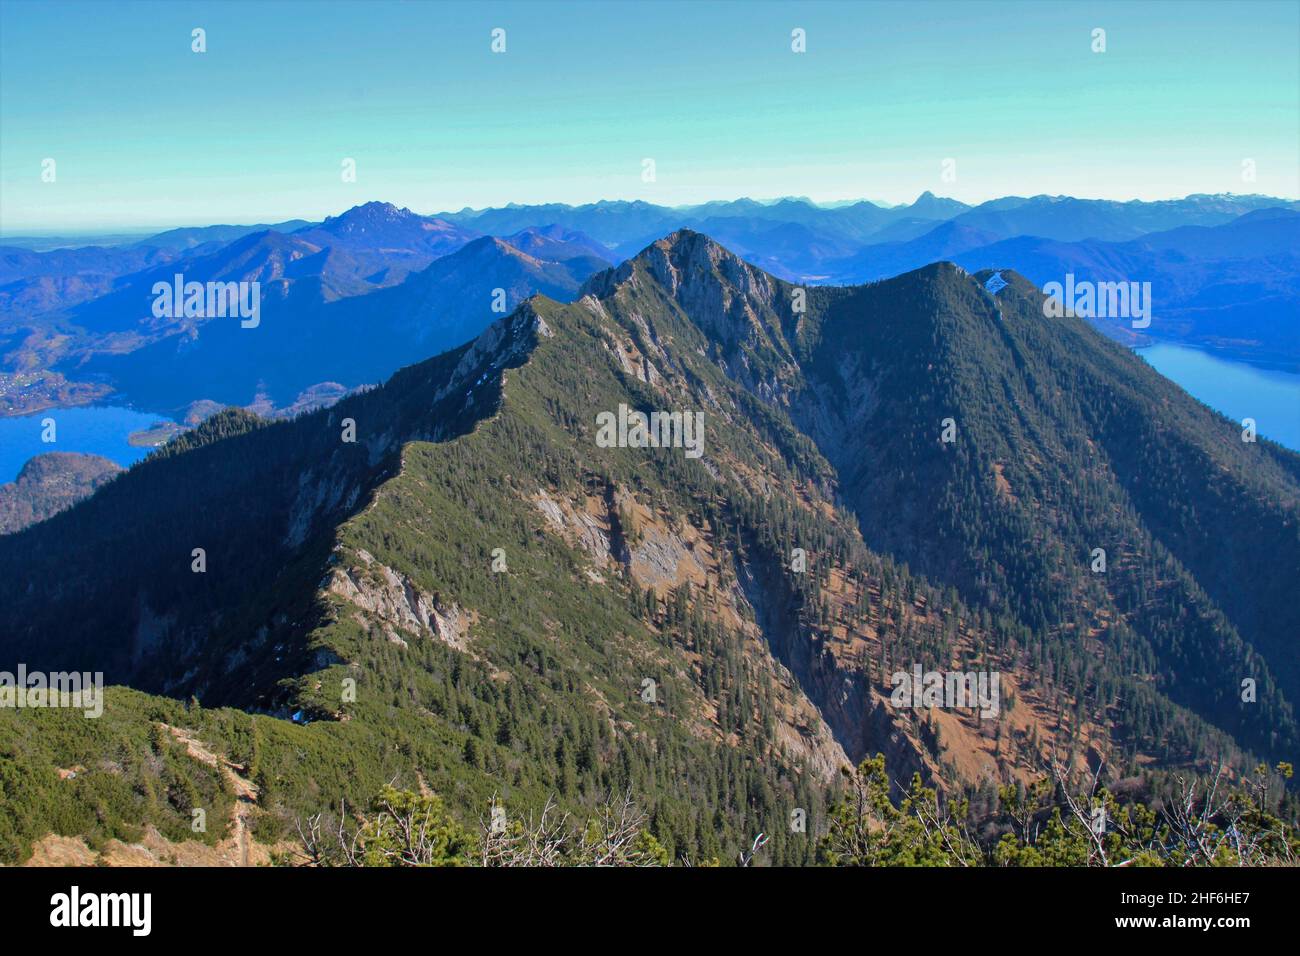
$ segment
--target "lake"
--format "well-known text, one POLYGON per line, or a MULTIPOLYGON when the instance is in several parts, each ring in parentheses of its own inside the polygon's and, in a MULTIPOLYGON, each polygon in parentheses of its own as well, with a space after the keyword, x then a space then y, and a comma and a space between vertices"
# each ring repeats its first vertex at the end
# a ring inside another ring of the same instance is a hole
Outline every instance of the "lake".
POLYGON ((1191 347, 1160 343, 1135 351, 1161 374, 1175 382, 1196 398, 1237 422, 1248 417, 1255 419, 1258 433, 1294 450, 1300 450, 1300 374, 1264 369, 1242 362, 1225 359, 1191 347))
POLYGON ((0 418, 0 483, 13 481, 24 464, 33 456, 52 451, 77 452, 98 454, 126 467, 146 456, 153 449, 128 445, 128 435, 163 420, 163 416, 115 406, 84 406, 71 408, 47 409, 28 416, 0 418), (55 443, 42 442, 42 420, 52 417, 56 424, 55 443))

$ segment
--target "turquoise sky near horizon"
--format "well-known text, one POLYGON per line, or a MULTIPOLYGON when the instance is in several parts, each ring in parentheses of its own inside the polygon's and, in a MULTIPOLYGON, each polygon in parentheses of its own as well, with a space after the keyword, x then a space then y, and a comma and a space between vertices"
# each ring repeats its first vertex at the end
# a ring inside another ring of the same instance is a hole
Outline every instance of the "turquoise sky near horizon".
POLYGON ((975 203, 1003 195, 1061 194, 1110 199, 1156 199, 1210 191, 1300 197, 1300 2, 1251 3, 737 2, 486 3, 396 2, 0 2, 0 6, 0 233, 12 235, 322 218, 367 200, 385 200, 426 213, 470 206, 628 199, 680 204, 743 196, 910 201, 925 190, 975 203), (791 52, 791 29, 806 29, 807 53, 791 52), (190 52, 194 27, 206 29, 207 53, 190 52), (491 30, 506 29, 506 53, 491 53, 491 30), (1106 30, 1106 53, 1093 53, 1093 28, 1106 30), (340 176, 343 158, 356 159, 356 183, 340 176), (56 182, 42 182, 43 159, 56 160, 56 182), (641 179, 645 158, 655 160, 655 182, 641 179), (956 181, 942 178, 946 158, 955 159, 956 181), (1253 160, 1256 179, 1243 180, 1243 160, 1253 160))

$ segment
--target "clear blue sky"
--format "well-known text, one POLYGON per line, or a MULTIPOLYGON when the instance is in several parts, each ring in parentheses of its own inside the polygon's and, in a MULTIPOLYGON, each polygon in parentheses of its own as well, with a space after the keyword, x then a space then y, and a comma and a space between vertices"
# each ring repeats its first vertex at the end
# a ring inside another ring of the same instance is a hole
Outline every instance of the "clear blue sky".
POLYGON ((1004 194, 1062 193, 1103 198, 1165 198, 1195 192, 1254 192, 1300 196, 1300 2, 956 3, 553 3, 473 4, 425 2, 35 2, 0 0, 0 231, 12 233, 318 218, 374 198, 428 212, 474 206, 629 197, 674 204, 750 195, 909 201, 926 188, 973 203, 1004 194), (507 53, 490 53, 490 30, 507 29, 507 53), (790 52, 790 30, 807 30, 807 54, 790 52), (208 52, 191 53, 190 30, 206 28, 208 52), (357 160, 357 183, 341 182, 342 158, 357 160), (1091 52, 1094 27, 1106 29, 1107 53, 1091 52), (57 182, 41 182, 41 161, 57 160, 57 182), (641 162, 656 161, 657 182, 642 183, 641 162), (956 182, 941 180, 941 161, 956 159, 956 182), (1240 164, 1254 159, 1258 179, 1243 183, 1240 164))

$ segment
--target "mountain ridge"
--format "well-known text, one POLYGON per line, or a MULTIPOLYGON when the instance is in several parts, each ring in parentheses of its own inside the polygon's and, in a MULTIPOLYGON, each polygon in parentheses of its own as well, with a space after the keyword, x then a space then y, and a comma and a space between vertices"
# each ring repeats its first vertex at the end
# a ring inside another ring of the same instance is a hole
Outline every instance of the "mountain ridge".
POLYGON ((381 386, 285 423, 223 411, 61 515, 0 541, 0 647, 34 667, 91 666, 148 693, 199 698, 188 717, 248 756, 269 811, 309 814, 341 795, 357 801, 389 780, 423 781, 471 806, 507 784, 509 799, 536 806, 548 791, 575 807, 610 789, 635 789, 671 854, 729 852, 772 830, 775 859, 807 862, 811 846, 775 826, 796 807, 823 808, 842 768, 879 749, 904 780, 915 772, 949 792, 987 794, 994 783, 1028 781, 1049 760, 1138 774, 1155 767, 1248 766, 1252 754, 1294 747, 1286 581, 1294 555, 1300 457, 1270 445, 1232 447, 1233 429, 1078 319, 1045 321, 1040 291, 1010 271, 995 295, 986 275, 941 262, 871 286, 802 288, 766 274, 703 235, 682 229, 585 281, 571 304, 533 294, 466 345, 399 371, 381 386), (1000 716, 891 704, 891 676, 914 667, 999 673, 1007 697, 1000 716), (625 409, 702 415, 701 451, 602 443, 597 416, 625 409), (1161 409, 1128 448, 1120 424, 1140 405, 1161 409), (1258 680, 1258 708, 1231 707, 1243 671, 1258 680), (1100 539, 1112 562, 1104 580, 1088 570, 1089 550, 1100 539), (1260 596, 1257 609, 1231 597, 1245 575, 1260 596), (956 441, 943 443, 944 414, 954 418, 956 441))

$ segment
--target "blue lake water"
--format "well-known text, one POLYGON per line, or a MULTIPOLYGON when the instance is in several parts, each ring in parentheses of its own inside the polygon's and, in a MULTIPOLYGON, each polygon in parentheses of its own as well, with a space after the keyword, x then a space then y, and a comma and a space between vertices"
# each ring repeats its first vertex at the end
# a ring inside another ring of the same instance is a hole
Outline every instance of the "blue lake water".
POLYGON ((144 429, 163 419, 158 415, 115 406, 88 406, 71 408, 49 409, 27 416, 12 418, 0 418, 0 483, 12 481, 27 461, 35 455, 55 451, 93 453, 110 459, 125 467, 145 457, 153 449, 132 447, 127 440, 131 433, 144 429), (42 441, 42 421, 47 418, 54 418, 56 442, 48 443, 42 441))
POLYGON ((1300 450, 1300 374, 1260 368, 1246 363, 1220 358, 1195 348, 1161 343, 1137 350, 1138 354, 1163 375, 1178 384, 1193 396, 1237 422, 1247 417, 1255 419, 1258 434, 1294 450, 1300 450))

